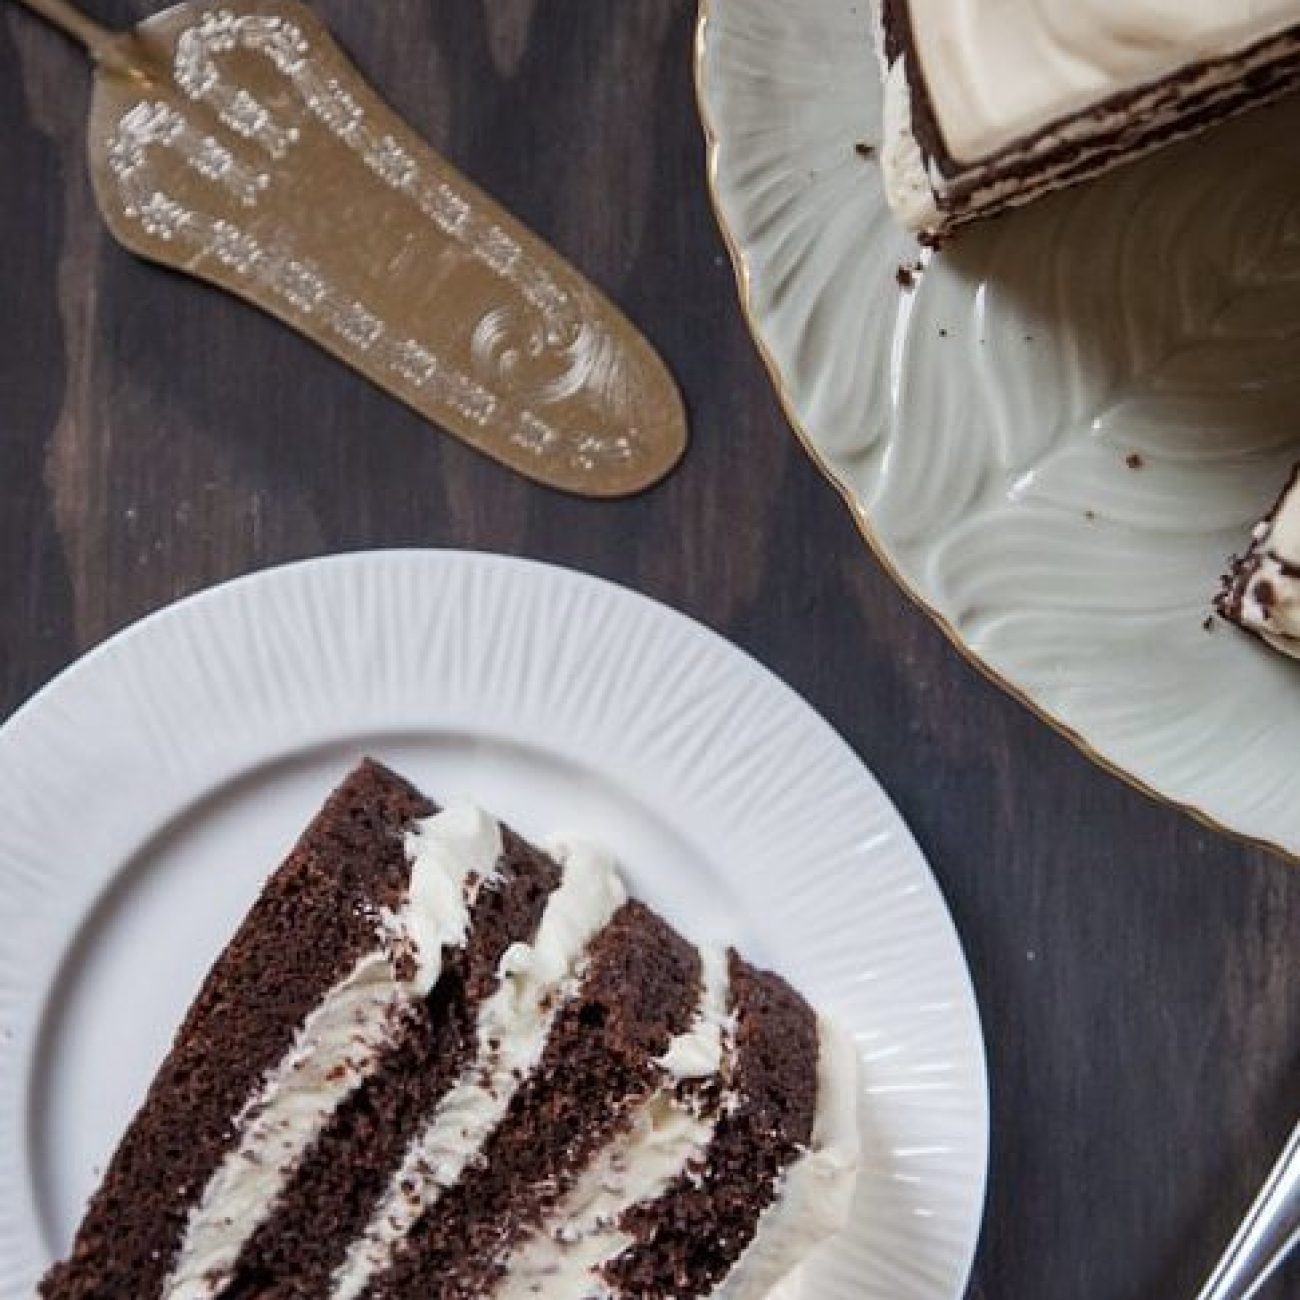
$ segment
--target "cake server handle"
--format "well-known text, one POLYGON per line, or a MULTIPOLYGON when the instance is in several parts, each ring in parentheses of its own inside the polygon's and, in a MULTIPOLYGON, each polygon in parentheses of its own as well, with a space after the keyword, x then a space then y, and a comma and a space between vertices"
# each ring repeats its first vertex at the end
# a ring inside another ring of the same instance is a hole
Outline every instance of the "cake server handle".
POLYGON ((136 80, 151 81, 149 59, 132 32, 112 30, 94 19, 69 0, 18 0, 24 6, 44 19, 83 47, 95 63, 111 71, 126 75, 136 80))
POLYGON ((1215 1270, 1197 1300, 1251 1300, 1300 1239, 1300 1128, 1298 1124, 1259 1195, 1215 1270))

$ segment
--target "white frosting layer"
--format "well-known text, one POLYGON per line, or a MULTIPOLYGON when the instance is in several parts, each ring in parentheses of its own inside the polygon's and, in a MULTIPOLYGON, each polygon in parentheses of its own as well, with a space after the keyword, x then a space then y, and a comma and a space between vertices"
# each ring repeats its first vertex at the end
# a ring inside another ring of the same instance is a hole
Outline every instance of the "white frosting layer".
POLYGON ((909 230, 924 230, 938 225, 942 217, 933 191, 937 178, 932 179, 921 151, 912 131, 910 90, 904 61, 900 59, 884 69, 883 133, 879 150, 882 180, 888 201, 897 219, 909 230))
POLYGON ((502 845, 499 825, 475 807, 453 807, 417 825, 405 840, 412 871, 407 900, 398 911, 381 916, 376 945, 303 1021, 286 1056, 268 1072, 235 1121, 240 1140, 217 1168, 189 1216, 179 1254, 162 1291, 163 1300, 209 1300, 225 1286, 245 1244, 268 1215, 294 1169, 339 1106, 378 1065, 405 1012, 437 983, 444 952, 464 944, 472 904, 479 888, 493 880, 502 845), (409 979, 399 978, 400 958, 410 956, 415 969, 409 979))
POLYGON ((406 836, 405 847, 411 866, 409 897, 401 912, 390 921, 398 940, 405 936, 413 946, 417 970, 410 989, 422 997, 432 990, 441 971, 443 949, 457 949, 465 944, 473 902, 481 885, 496 879, 496 866, 503 850, 500 823, 474 805, 451 806, 433 817, 418 822, 406 836))
POLYGON ((1300 478, 1286 492, 1271 520, 1259 525, 1255 539, 1259 562, 1243 593, 1240 617, 1242 623, 1258 633, 1281 652, 1300 658, 1300 511, 1300 478))
POLYGON ((755 1237, 728 1277, 711 1294, 711 1300, 760 1300, 822 1240, 839 1230, 847 1220, 857 1177, 860 1149, 857 1119, 858 1058, 852 1039, 825 1019, 819 1020, 818 1105, 811 1146, 786 1172, 777 1199, 762 1216, 755 1237))
POLYGON ((537 1068, 558 1009, 577 989, 589 944, 627 898, 609 854, 593 845, 571 840, 547 846, 564 871, 561 882, 549 898, 532 945, 516 942, 504 954, 498 968, 499 986, 478 1010, 475 1055, 410 1146, 362 1236, 353 1243, 333 1279, 331 1300, 353 1300, 389 1261, 395 1248, 447 1187, 453 1186, 504 1115, 521 1082, 537 1068))
POLYGON ((633 1238, 617 1227, 622 1216, 635 1205, 660 1197, 694 1162, 704 1157, 716 1127, 716 1114, 703 1115, 676 1094, 679 1081, 713 1076, 722 1072, 731 1049, 728 962, 723 950, 701 950, 702 974, 700 1004, 691 1029, 674 1038, 659 1063, 666 1075, 664 1085, 636 1112, 630 1132, 599 1154, 555 1211, 545 1227, 518 1247, 507 1262, 507 1274, 492 1294, 493 1300, 600 1300, 611 1293, 594 1271, 635 1243, 633 1238))
POLYGON ((948 150, 959 162, 972 163, 1112 96, 1135 91, 1197 62, 1229 58, 1300 23, 1300 7, 1295 0, 905 0, 910 18, 913 46, 923 72, 927 93, 948 150))
POLYGON ((734 1019, 729 1010, 728 954, 722 949, 708 947, 699 949, 702 971, 701 1002, 690 1029, 674 1038, 657 1064, 677 1082, 712 1077, 722 1070, 726 1040, 734 1031, 734 1019))

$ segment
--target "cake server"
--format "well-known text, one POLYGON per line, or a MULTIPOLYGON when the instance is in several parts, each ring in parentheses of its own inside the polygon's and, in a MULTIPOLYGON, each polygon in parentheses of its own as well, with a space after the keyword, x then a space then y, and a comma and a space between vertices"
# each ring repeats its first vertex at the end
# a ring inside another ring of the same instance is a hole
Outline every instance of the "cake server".
POLYGON ((1251 1300, 1300 1240, 1300 1128, 1298 1124, 1263 1188, 1217 1267, 1200 1294, 1197 1300, 1251 1300))
POLYGON ((642 490, 669 472, 686 448, 685 415, 674 381, 650 345, 596 289, 534 234, 448 164, 386 106, 358 73, 311 10, 294 0, 190 0, 119 33, 102 27, 66 0, 20 0, 83 44, 97 65, 89 126, 89 161, 97 202, 113 235, 131 251, 226 288, 283 320, 428 418, 487 454, 535 480, 579 494, 608 498, 642 490))

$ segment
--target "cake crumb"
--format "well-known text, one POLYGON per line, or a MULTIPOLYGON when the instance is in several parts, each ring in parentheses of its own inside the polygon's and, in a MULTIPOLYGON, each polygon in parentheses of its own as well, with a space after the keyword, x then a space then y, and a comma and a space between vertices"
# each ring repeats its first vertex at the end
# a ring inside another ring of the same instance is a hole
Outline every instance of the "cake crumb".
POLYGON ((1141 454, 1136 452, 1131 452, 1126 456, 1125 461, 1126 466, 1132 470, 1138 470, 1144 467, 1145 462, 1141 454))
POLYGON ((874 157, 875 151, 874 147, 865 141, 857 141, 854 145, 854 151, 861 159, 870 159, 874 157))
POLYGON ((1215 617, 1211 614, 1206 616, 1202 623, 1203 630, 1211 634, 1215 628, 1215 617))
POLYGON ((899 265, 896 272, 896 280, 902 289, 909 290, 914 287, 923 269, 923 264, 919 261, 899 265))
POLYGON ((1086 509, 1084 513, 1085 517, 1088 521, 1095 521, 1097 516, 1094 510, 1090 509, 1086 509))
POLYGON ((944 338, 948 337, 948 331, 946 328, 940 327, 938 331, 939 337, 944 338))

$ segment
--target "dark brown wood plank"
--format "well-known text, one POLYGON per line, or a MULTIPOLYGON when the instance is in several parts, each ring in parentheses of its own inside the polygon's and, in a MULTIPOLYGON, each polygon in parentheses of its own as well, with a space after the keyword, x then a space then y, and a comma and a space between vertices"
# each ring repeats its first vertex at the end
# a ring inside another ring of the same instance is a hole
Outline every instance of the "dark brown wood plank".
MULTIPOLYGON (((1192 1295, 1300 1108, 1300 872, 1158 806, 1101 772, 969 668, 863 552, 848 516, 787 433, 737 309, 732 279, 708 204, 689 62, 693 14, 688 0, 387 0, 383 5, 324 0, 318 5, 363 68, 405 116, 606 287, 658 343, 683 382, 696 440, 685 467, 660 489, 629 503, 587 504, 533 488, 436 432, 286 331, 235 301, 130 258, 109 242, 95 216, 82 161, 87 75, 77 52, 10 5, 0 15, 0 717, 88 646, 179 595, 260 566, 332 550, 413 543, 519 552, 607 575, 676 605, 734 638, 791 682, 834 722, 891 791, 932 859, 967 945, 990 1037, 995 1134, 988 1222, 971 1295, 999 1300, 1104 1300, 1192 1295)), ((97 12, 121 24, 151 5, 104 0, 97 12)), ((1300 1296, 1300 1268, 1292 1268, 1271 1294, 1300 1296)))

